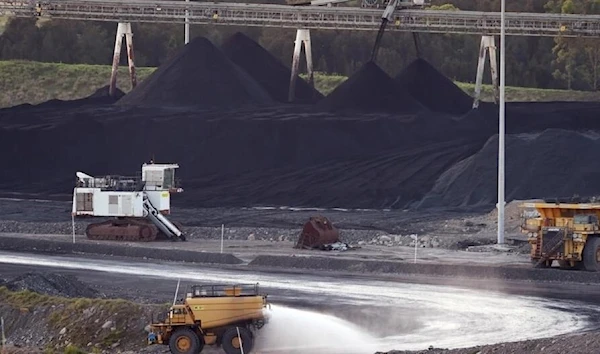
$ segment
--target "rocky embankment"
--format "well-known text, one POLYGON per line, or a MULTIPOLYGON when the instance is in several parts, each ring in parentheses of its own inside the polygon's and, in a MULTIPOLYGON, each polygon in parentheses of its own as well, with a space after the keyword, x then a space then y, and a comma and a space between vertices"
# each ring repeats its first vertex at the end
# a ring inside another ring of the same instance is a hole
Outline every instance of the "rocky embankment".
POLYGON ((61 352, 71 348, 72 352, 81 352, 80 347, 84 352, 103 353, 111 353, 122 352, 139 353, 139 349, 143 348, 146 338, 146 327, 151 320, 152 315, 165 310, 167 305, 144 305, 120 299, 106 299, 94 289, 70 277, 54 274, 29 273, 11 280, 0 282, 0 314, 4 319, 8 345, 15 351, 24 350, 28 353, 42 352, 47 353, 61 352))

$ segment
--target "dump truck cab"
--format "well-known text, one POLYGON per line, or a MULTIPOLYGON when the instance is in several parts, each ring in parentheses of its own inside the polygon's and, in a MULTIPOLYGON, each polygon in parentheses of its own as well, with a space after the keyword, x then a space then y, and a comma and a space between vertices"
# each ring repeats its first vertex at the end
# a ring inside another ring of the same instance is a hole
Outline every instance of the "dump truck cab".
POLYGON ((528 241, 531 246, 530 255, 534 267, 550 267, 555 259, 560 267, 566 269, 584 269, 590 271, 600 271, 600 203, 580 203, 540 202, 538 203, 523 203, 522 207, 536 210, 537 215, 525 218, 521 228, 522 232, 528 235, 528 241))
POLYGON ((221 346, 226 354, 249 353, 254 346, 255 333, 266 324, 268 317, 265 311, 268 306, 267 295, 259 293, 258 283, 248 285, 195 285, 189 288, 184 299, 174 305, 156 321, 152 321, 148 338, 149 344, 161 344, 168 345, 172 354, 196 354, 201 353, 205 345, 212 345, 221 346))

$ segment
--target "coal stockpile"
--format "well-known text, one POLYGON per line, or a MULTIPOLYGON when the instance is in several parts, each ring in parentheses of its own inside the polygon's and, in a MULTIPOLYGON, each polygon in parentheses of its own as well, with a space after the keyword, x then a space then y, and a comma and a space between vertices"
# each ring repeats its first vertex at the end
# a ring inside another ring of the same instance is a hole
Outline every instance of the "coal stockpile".
MULTIPOLYGON (((279 60, 253 40, 242 33, 237 32, 222 44, 222 49, 229 59, 243 69, 255 80, 276 100, 280 102, 288 102, 288 95, 290 82, 291 70, 279 60)), ((295 88, 295 102, 301 102, 306 103, 318 101, 323 98, 323 95, 298 76, 295 88)))
POLYGON ((433 144, 411 149, 396 149, 358 157, 342 159, 296 169, 287 168, 253 171, 242 175, 217 178, 207 178, 186 181, 187 189, 185 194, 177 197, 183 203, 201 199, 206 207, 214 207, 223 205, 246 207, 251 200, 253 205, 316 206, 320 207, 365 208, 403 208, 413 201, 422 197, 433 185, 438 176, 453 164, 469 156, 479 148, 478 144, 459 140, 443 143, 433 144), (227 193, 233 190, 237 192, 227 193))
POLYGON ((274 103, 271 96, 248 74, 231 61, 216 47, 208 39, 201 37, 196 37, 175 54, 133 90, 118 101, 117 105, 130 106, 188 106, 204 108, 232 108, 246 106, 266 105, 274 103))
POLYGON ((399 83, 416 99, 425 106, 433 111, 437 112, 461 115, 467 113, 472 107, 473 99, 449 79, 441 73, 426 60, 419 58, 414 61, 396 76, 395 80, 399 83))
MULTIPOLYGON (((0 181, 0 189, 13 192, 69 195, 72 191, 75 172, 80 171, 94 175, 117 174, 134 175, 139 172, 140 165, 154 156, 157 161, 180 163, 181 168, 178 173, 185 183, 185 193, 177 197, 177 204, 195 206, 277 204, 308 205, 333 205, 345 207, 363 207, 396 206, 423 195, 450 163, 456 162, 477 149, 462 143, 449 146, 428 146, 444 140, 445 132, 456 123, 448 119, 436 123, 437 133, 427 129, 427 115, 405 120, 393 116, 365 119, 360 117, 344 118, 333 115, 297 115, 282 119, 280 110, 273 119, 264 119, 265 111, 257 117, 248 116, 228 117, 216 111, 199 120, 195 114, 188 113, 161 118, 157 109, 151 117, 146 111, 119 113, 117 109, 105 116, 126 115, 109 121, 103 117, 83 116, 83 112, 71 112, 75 118, 40 128, 19 127, 0 130, 0 149, 6 153, 7 168, 0 181), (23 141, 37 141, 37 144, 24 144, 23 141), (29 161, 26 167, 19 161, 29 161)), ((63 110, 61 117, 70 117, 63 110)), ((451 137, 456 140, 460 137, 458 133, 451 137)))
POLYGON ((413 98, 406 89, 396 82, 379 67, 373 62, 367 62, 354 74, 341 84, 325 98, 317 104, 318 108, 328 111, 345 112, 376 112, 399 113, 415 113, 424 109, 422 105, 413 98))
MULTIPOLYGON (((549 129, 539 133, 506 135, 506 200, 557 197, 569 197, 575 195, 585 197, 600 195, 600 186, 596 182, 600 176, 600 168, 593 161, 600 159, 600 132, 578 132, 556 129, 549 129)), ((440 205, 462 207, 493 207, 497 199, 497 166, 498 140, 496 135, 488 140, 481 150, 451 167, 439 177, 434 187, 418 205, 423 208, 440 205)))
MULTIPOLYGON (((117 87, 114 97, 109 96, 109 86, 107 85, 98 89, 88 97, 72 100, 64 100, 54 99, 34 105, 30 104, 23 104, 16 106, 4 108, 0 108, 0 120, 5 120, 10 119, 17 114, 23 113, 27 112, 26 117, 37 112, 39 114, 45 111, 51 111, 59 109, 69 109, 88 106, 110 105, 116 102, 126 94, 117 87)), ((21 119, 24 117, 20 116, 16 119, 21 119)))
MULTIPOLYGON (((435 82, 428 84, 430 97, 444 97, 445 113, 434 112, 416 96, 374 64, 369 62, 331 94, 315 105, 282 105, 271 100, 264 108, 254 94, 264 98, 267 90, 247 91, 261 85, 205 39, 197 38, 115 105, 91 104, 42 108, 38 107, 18 107, 2 110, 0 116, 0 154, 5 166, 0 178, 0 195, 33 195, 37 198, 59 197, 70 200, 76 171, 98 176, 109 174, 133 176, 140 173, 140 165, 150 160, 179 163, 178 177, 182 178, 185 193, 175 196, 173 203, 178 206, 216 207, 266 205, 356 208, 382 208, 487 206, 495 201, 496 162, 493 138, 498 128, 498 108, 492 104, 483 104, 476 110, 452 97, 456 92, 440 83, 446 79, 432 67, 428 69, 435 82), (468 114, 448 114, 445 104, 468 107, 468 114)), ((577 183, 564 182, 578 167, 571 163, 582 156, 594 162, 594 138, 581 139, 576 130, 600 130, 599 103, 517 103, 507 105, 507 133, 512 134, 545 132, 536 137, 508 136, 507 162, 513 164, 507 179, 507 197, 551 197, 594 192, 589 180, 595 177, 593 163, 588 163, 577 183), (589 145, 581 146, 570 142, 573 134, 589 145), (540 174, 548 180, 538 184, 540 174)), ((100 98, 107 99, 105 88, 99 92, 100 98)), ((420 77, 418 82, 427 82, 427 77, 420 77)))

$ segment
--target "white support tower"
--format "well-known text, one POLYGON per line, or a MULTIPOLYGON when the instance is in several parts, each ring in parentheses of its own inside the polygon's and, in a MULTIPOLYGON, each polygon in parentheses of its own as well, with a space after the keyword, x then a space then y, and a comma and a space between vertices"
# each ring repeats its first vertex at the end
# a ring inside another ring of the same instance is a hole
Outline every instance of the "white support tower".
POLYGON ((505 80, 506 72, 505 67, 506 43, 505 39, 506 35, 505 0, 501 0, 501 42, 500 65, 500 96, 499 119, 499 136, 498 173, 498 201, 497 206, 498 210, 497 231, 497 244, 505 244, 504 232, 505 212, 505 80))
MULTIPOLYGON (((184 40, 185 44, 188 44, 190 40, 190 28, 189 13, 189 9, 186 9, 185 12, 185 33, 184 40)), ((186 3, 189 3, 189 0, 186 0, 186 3)))
POLYGON ((114 96, 116 89, 116 83, 122 46, 123 38, 125 38, 127 50, 128 61, 131 84, 131 90, 137 86, 137 79, 134 60, 133 35, 132 28, 130 23, 118 23, 115 43, 109 91, 109 96, 114 96))
POLYGON ((297 31, 293 56, 289 90, 288 93, 288 101, 291 102, 295 100, 295 94, 296 82, 299 72, 300 57, 303 45, 305 50, 308 78, 308 82, 311 87, 314 87, 314 83, 312 55, 310 32, 308 29, 298 29, 297 31))
POLYGON ((151 241, 160 236, 168 238, 185 240, 185 236, 178 226, 168 220, 166 216, 170 214, 170 194, 184 191, 177 185, 174 175, 177 164, 157 164, 151 163, 142 165, 142 175, 134 177, 116 176, 93 177, 82 172, 76 172, 77 184, 74 190, 72 211, 73 217, 113 217, 117 219, 91 224, 86 228, 86 236, 91 239, 98 240, 151 241))
POLYGON ((485 65, 486 54, 489 54, 490 68, 493 88, 494 90, 494 101, 497 105, 499 101, 498 74, 497 58, 495 40, 493 36, 482 36, 480 48, 474 97, 473 107, 474 109, 479 107, 481 93, 483 80, 483 76, 485 65))

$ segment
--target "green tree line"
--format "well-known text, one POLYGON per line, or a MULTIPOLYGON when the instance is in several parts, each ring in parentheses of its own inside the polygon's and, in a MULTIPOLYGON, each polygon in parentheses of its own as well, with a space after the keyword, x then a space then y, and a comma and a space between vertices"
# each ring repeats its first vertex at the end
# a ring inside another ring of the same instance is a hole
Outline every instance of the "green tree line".
MULTIPOLYGON (((545 88, 564 88, 584 90, 597 90, 600 83, 600 40, 538 37, 511 37, 507 38, 507 60, 506 77, 507 85, 545 88)), ((116 30, 116 23, 49 20, 34 18, 9 19, 0 38, 0 60, 17 59, 68 63, 111 64, 116 30)), ((376 33, 356 31, 311 30, 314 69, 323 72, 350 75, 369 60, 376 33)), ((474 83, 481 36, 473 35, 427 34, 421 33, 421 56, 429 61, 451 79, 474 83)), ((132 24, 134 33, 135 60, 137 66, 158 66, 184 44, 184 25, 158 24, 132 24)), ((191 27, 191 36, 204 36, 217 45, 237 31, 241 31, 254 39, 286 64, 290 66, 296 30, 255 27, 236 27, 205 25, 191 27)), ((417 57, 411 33, 388 32, 384 35, 377 63, 391 75, 395 75, 417 57)), ((600 0, 525 0, 516 2, 507 1, 507 11, 600 14, 600 0)), ((455 0, 450 4, 443 0, 432 0, 433 5, 445 8, 454 7, 461 10, 500 11, 500 0, 455 0)), ((489 68, 486 72, 485 82, 490 82, 489 68)), ((122 54, 122 64, 126 64, 126 56, 122 54)))

